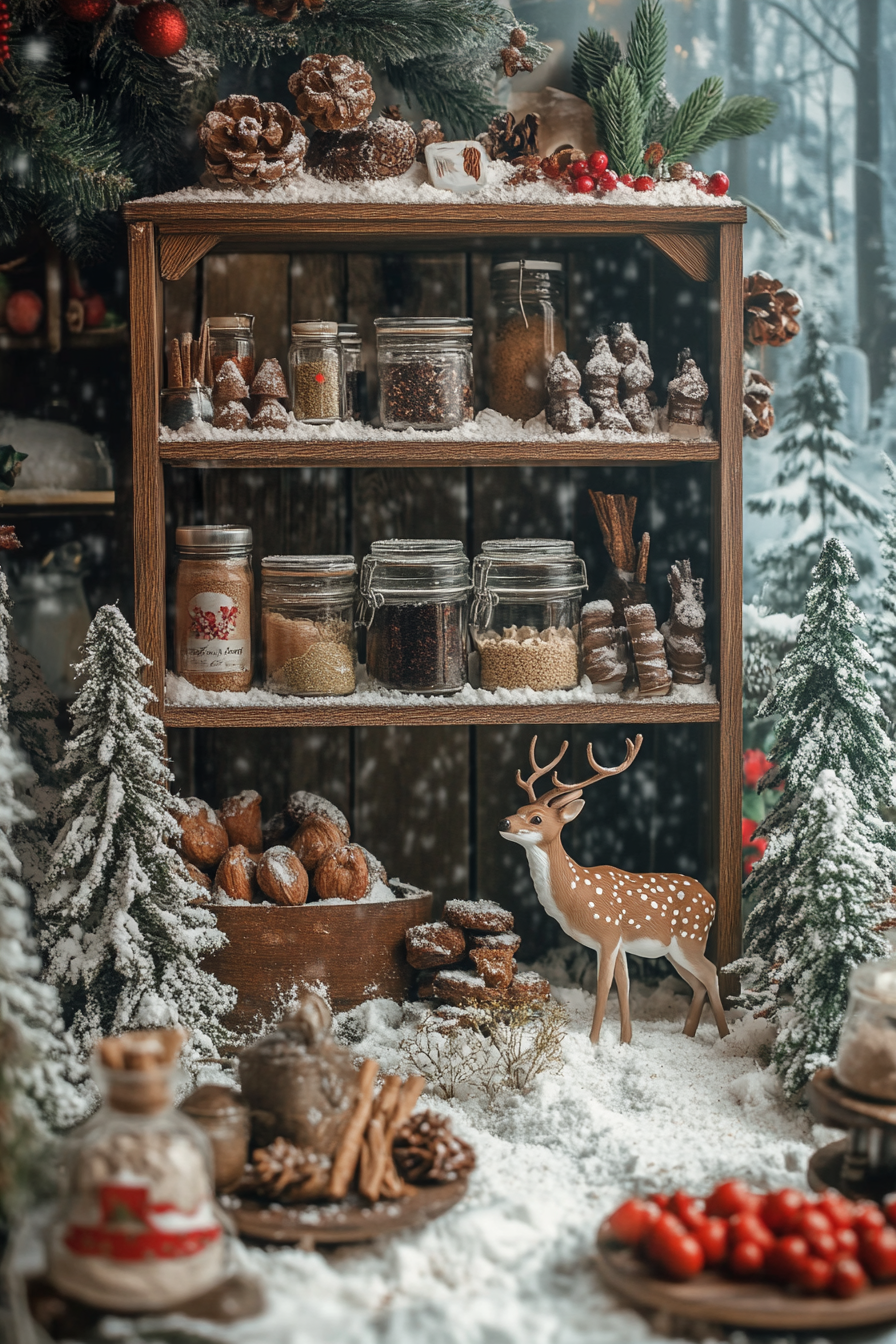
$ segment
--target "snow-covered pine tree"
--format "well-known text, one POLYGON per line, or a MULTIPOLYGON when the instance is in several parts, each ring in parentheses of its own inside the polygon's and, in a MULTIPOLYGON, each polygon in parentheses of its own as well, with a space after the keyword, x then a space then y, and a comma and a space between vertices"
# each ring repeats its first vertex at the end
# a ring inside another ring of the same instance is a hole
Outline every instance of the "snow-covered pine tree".
MULTIPOLYGON (((775 689, 760 708, 760 715, 778 715, 774 744, 769 754, 773 764, 759 787, 783 786, 778 801, 757 832, 768 838, 768 847, 746 882, 744 896, 756 902, 745 927, 745 954, 729 968, 743 979, 742 1004, 784 1026, 786 1012, 805 1016, 812 966, 794 946, 806 921, 813 859, 809 821, 822 812, 822 801, 805 811, 823 772, 833 772, 852 801, 850 814, 862 835, 862 846, 874 871, 866 874, 855 901, 843 899, 842 916, 853 924, 838 931, 843 948, 877 949, 872 930, 879 919, 877 896, 891 889, 894 864, 892 828, 881 819, 880 807, 893 807, 896 750, 885 732, 885 715, 867 678, 876 664, 855 629, 866 621, 848 594, 858 575, 848 550, 839 540, 830 537, 823 547, 806 601, 806 612, 795 646, 782 660, 775 689)), ((831 1001, 831 1022, 839 1023, 847 1002, 843 998, 831 1001)), ((798 1047, 806 1060, 812 1052, 807 1040, 801 1037, 798 1047)), ((776 1063, 785 1068, 788 1047, 785 1042, 776 1063)), ((827 974, 820 967, 818 985, 821 992, 827 974)), ((829 1022, 823 1040, 832 1039, 829 1022)))
POLYGON ((751 512, 763 515, 773 514, 781 519, 780 535, 756 549, 756 568, 763 583, 762 601, 773 610, 796 615, 809 584, 813 560, 828 537, 834 535, 855 548, 860 577, 872 572, 874 558, 862 548, 868 522, 879 526, 882 514, 876 497, 848 477, 844 469, 855 453, 855 444, 838 428, 845 412, 845 399, 830 365, 830 349, 817 316, 806 321, 804 354, 783 427, 783 434, 775 449, 780 465, 771 488, 750 496, 746 505, 751 512))
POLYGON ((65 1015, 84 1054, 98 1037, 138 1028, 181 1025, 192 1034, 184 1059, 193 1068, 203 1056, 215 1055, 226 1033, 219 1019, 235 1002, 235 993, 198 965, 201 957, 224 943, 211 911, 190 903, 200 894, 180 859, 164 842, 177 825, 170 814, 171 800, 161 781, 170 777, 162 756, 162 724, 145 709, 153 694, 140 683, 141 669, 149 663, 137 646, 133 632, 117 607, 105 606, 95 616, 85 642, 85 656, 77 671, 83 686, 73 706, 74 731, 65 748, 65 765, 71 781, 62 798, 68 817, 56 841, 50 870, 37 904, 49 980, 59 988, 65 1015))
POLYGON ((881 456, 889 479, 885 491, 891 506, 885 517, 879 538, 882 572, 882 580, 877 592, 877 609, 871 620, 871 645, 877 666, 874 683, 892 726, 896 721, 896 468, 889 457, 882 452, 881 456))

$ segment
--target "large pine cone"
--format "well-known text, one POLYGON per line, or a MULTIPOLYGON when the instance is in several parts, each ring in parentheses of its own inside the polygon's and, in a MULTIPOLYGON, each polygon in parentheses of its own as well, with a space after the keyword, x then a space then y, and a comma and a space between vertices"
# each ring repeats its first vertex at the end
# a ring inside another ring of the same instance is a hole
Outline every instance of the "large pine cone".
POLYGON ((371 113, 375 100, 371 79, 363 63, 344 55, 315 54, 305 58, 299 70, 289 78, 288 86, 295 99, 300 118, 311 121, 318 130, 327 131, 349 130, 363 125, 371 113))
POLYGON ((471 1147, 452 1132, 449 1120, 431 1111, 414 1113, 397 1132, 393 1148, 393 1158, 400 1175, 411 1184, 452 1182, 468 1174, 475 1167, 475 1155, 471 1147))
POLYGON ((782 283, 761 270, 744 277, 744 337, 747 342, 756 346, 766 344, 781 346, 789 342, 801 330, 796 318, 802 307, 801 298, 794 290, 782 287, 782 283))
POLYGON ((262 103, 251 95, 232 95, 216 104, 199 128, 199 138, 205 152, 207 168, 220 183, 246 186, 258 190, 266 191, 295 174, 301 166, 308 142, 303 132, 300 120, 279 103, 262 103))
POLYGON ((402 175, 413 165, 417 151, 417 139, 413 128, 406 122, 382 118, 361 128, 345 132, 320 132, 312 137, 306 162, 306 168, 320 178, 345 182, 382 179, 402 175))

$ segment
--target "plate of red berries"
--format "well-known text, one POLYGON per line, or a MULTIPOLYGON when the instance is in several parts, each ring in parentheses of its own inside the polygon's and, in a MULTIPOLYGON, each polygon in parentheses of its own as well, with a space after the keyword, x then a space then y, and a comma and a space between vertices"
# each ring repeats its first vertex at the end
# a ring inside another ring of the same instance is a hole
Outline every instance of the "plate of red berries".
POLYGON ((626 1200, 601 1226, 598 1236, 598 1267, 606 1283, 635 1306, 662 1309, 684 1317, 749 1328, 834 1329, 876 1324, 896 1319, 896 1195, 882 1207, 870 1201, 850 1199, 831 1189, 816 1197, 788 1187, 760 1195, 739 1180, 727 1180, 702 1199, 682 1191, 626 1200))

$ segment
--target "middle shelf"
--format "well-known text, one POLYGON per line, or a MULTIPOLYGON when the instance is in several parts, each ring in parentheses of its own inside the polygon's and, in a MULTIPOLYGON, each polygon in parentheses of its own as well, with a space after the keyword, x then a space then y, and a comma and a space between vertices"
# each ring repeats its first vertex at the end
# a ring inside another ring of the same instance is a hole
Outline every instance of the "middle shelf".
POLYGON ((529 705, 459 705, 434 699, 432 705, 319 705, 277 707, 259 706, 166 706, 162 715, 166 728, 209 727, 336 727, 429 725, 434 726, 470 726, 494 724, 545 723, 579 724, 594 723, 714 723, 720 720, 719 703, 672 703, 646 699, 606 704, 566 702, 529 705))

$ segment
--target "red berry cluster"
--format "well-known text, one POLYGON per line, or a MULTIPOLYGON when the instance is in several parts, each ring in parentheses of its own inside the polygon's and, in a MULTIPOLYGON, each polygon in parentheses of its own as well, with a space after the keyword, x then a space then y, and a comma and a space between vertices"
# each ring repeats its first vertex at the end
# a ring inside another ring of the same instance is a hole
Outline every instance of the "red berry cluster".
POLYGON ((718 170, 709 176, 695 169, 690 178, 691 184, 704 193, 716 196, 723 196, 727 193, 729 186, 729 177, 724 173, 718 170))
POLYGON ((753 1192, 737 1179, 720 1183, 704 1202, 678 1190, 672 1196, 652 1195, 647 1200, 631 1199, 619 1207, 608 1220, 609 1233, 618 1241, 633 1248, 654 1267, 674 1280, 685 1281, 709 1267, 736 1279, 759 1279, 794 1288, 803 1293, 851 1297, 875 1283, 896 1282, 896 1196, 886 1206, 885 1211, 870 1201, 853 1201, 830 1189, 817 1200, 788 1187, 763 1196, 753 1192))
MULTIPOLYGON (((604 151, 594 151, 588 158, 574 161, 563 171, 549 157, 541 161, 540 168, 547 178, 566 177, 567 191, 580 194, 597 193, 601 195, 607 194, 622 186, 641 192, 653 191, 657 183, 648 173, 634 178, 630 173, 619 175, 608 166, 608 157, 604 151)), ((695 170, 689 180, 700 190, 716 196, 725 196, 729 186, 729 179, 723 172, 716 172, 709 176, 695 170)))
POLYGON ((5 63, 10 57, 9 34, 11 30, 11 24, 8 6, 5 0, 0 0, 0 64, 5 63))

